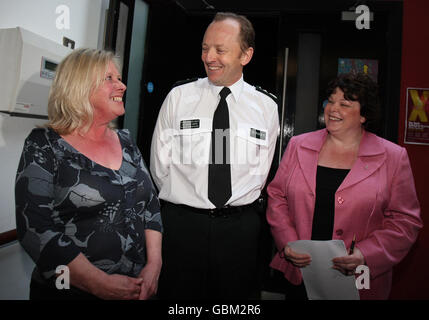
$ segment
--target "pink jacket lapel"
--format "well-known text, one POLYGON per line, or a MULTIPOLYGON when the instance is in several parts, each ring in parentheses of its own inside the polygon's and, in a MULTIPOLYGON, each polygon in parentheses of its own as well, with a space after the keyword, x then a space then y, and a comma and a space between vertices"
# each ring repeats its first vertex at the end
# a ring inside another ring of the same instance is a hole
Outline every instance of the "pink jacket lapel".
POLYGON ((319 154, 327 135, 327 129, 316 131, 308 135, 303 141, 300 147, 297 151, 298 158, 300 167, 302 171, 306 181, 314 196, 315 195, 316 179, 317 168, 318 158, 319 154))
MULTIPOLYGON (((353 185, 365 179, 372 174, 384 163, 386 155, 384 147, 380 142, 376 135, 365 131, 364 132, 359 149, 358 157, 350 172, 339 187, 338 192, 353 185)), ((312 193, 315 195, 317 164, 319 154, 328 133, 326 129, 322 129, 314 132, 306 137, 297 151, 298 158, 300 167, 307 183, 312 193)))
POLYGON ((377 136, 371 133, 364 131, 364 135, 363 135, 359 149, 358 157, 350 172, 346 177, 343 182, 340 186, 337 191, 340 191, 353 185, 365 179, 374 173, 385 161, 386 154, 384 146, 380 142, 377 136))

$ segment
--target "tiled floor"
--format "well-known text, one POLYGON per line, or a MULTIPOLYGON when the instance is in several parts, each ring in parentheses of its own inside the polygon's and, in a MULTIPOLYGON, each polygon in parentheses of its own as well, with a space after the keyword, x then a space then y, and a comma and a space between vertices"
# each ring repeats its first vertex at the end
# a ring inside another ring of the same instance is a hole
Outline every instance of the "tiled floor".
POLYGON ((285 295, 284 294, 272 292, 262 291, 261 294, 261 299, 264 300, 283 300, 285 299, 285 295))

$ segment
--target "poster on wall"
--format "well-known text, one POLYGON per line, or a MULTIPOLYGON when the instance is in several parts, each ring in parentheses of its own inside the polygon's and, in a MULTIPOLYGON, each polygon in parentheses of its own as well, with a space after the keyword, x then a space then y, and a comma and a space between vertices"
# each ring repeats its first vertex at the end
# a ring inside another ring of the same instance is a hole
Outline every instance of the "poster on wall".
POLYGON ((429 145, 429 88, 407 88, 406 113, 405 130, 404 143, 429 145))
POLYGON ((338 74, 351 73, 349 72, 359 73, 363 73, 368 74, 371 79, 377 83, 378 81, 378 60, 368 59, 360 59, 342 58, 338 58, 338 74))

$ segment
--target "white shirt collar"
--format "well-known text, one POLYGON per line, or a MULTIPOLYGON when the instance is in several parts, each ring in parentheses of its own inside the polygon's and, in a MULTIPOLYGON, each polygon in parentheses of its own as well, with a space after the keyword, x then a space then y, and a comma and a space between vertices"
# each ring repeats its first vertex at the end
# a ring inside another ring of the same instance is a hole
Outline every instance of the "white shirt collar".
MULTIPOLYGON (((237 102, 243 89, 244 82, 243 78, 243 74, 242 74, 239 80, 232 85, 227 87, 231 90, 232 95, 234 98, 235 102, 237 102)), ((221 91, 224 86, 216 86, 214 85, 209 81, 210 86, 212 91, 215 96, 219 96, 220 91, 221 91)))

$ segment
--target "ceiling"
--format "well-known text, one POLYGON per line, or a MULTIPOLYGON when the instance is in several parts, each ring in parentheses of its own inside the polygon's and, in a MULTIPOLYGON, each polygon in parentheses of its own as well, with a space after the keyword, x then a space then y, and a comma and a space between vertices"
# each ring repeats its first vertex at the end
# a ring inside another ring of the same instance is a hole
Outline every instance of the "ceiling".
POLYGON ((315 11, 320 12, 338 10, 347 10, 351 7, 361 4, 367 4, 371 10, 371 6, 381 7, 379 5, 385 5, 391 2, 402 2, 402 0, 345 0, 259 0, 175 0, 176 4, 189 13, 200 13, 218 11, 249 12, 258 12, 262 13, 267 12, 277 12, 281 11, 296 12, 304 12, 315 11))

